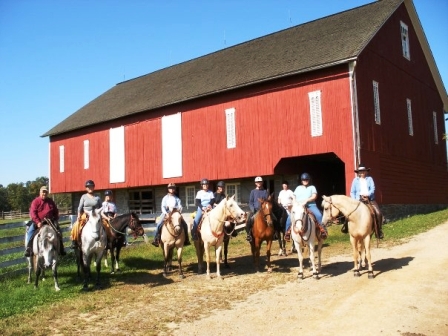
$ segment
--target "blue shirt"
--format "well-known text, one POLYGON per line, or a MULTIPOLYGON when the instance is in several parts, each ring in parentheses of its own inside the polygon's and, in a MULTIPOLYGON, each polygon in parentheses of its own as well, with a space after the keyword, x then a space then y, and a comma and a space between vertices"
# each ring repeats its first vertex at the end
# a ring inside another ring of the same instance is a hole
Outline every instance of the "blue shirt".
POLYGON ((250 194, 249 201, 249 206, 252 212, 254 213, 259 210, 260 206, 260 201, 259 203, 258 198, 266 200, 267 198, 268 200, 268 195, 267 190, 261 189, 253 189, 250 194))
POLYGON ((205 207, 209 205, 213 205, 214 201, 214 195, 212 191, 208 190, 206 191, 202 189, 197 192, 196 198, 197 202, 200 201, 201 207, 205 207))
MULTIPOLYGON (((360 193, 361 189, 360 184, 360 178, 356 176, 352 182, 350 194, 351 198, 358 200, 360 200, 360 193)), ((365 179, 367 183, 368 192, 368 196, 371 201, 375 199, 374 195, 375 189, 375 185, 372 177, 366 175, 365 179)))
MULTIPOLYGON (((297 202, 302 202, 310 198, 313 194, 317 194, 317 191, 315 187, 316 186, 310 185, 307 187, 303 186, 305 185, 300 185, 295 189, 294 194, 297 202)), ((311 201, 306 204, 309 205, 316 204, 315 201, 311 201)))

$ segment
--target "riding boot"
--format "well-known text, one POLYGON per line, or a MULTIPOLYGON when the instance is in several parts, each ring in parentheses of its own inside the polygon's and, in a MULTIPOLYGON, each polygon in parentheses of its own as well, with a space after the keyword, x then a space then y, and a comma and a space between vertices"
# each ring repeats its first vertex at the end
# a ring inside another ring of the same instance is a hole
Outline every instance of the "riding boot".
POLYGON ((78 248, 78 242, 76 240, 72 240, 71 243, 70 248, 74 250, 78 248))
POLYGON ((65 256, 67 254, 65 250, 63 241, 62 237, 59 237, 60 246, 60 250, 59 253, 61 256, 65 256))
POLYGON ((190 240, 189 242, 188 227, 185 221, 182 221, 182 224, 185 235, 184 246, 188 246, 191 245, 190 240))
POLYGON ((251 234, 253 223, 253 217, 251 216, 248 220, 246 224, 246 231, 247 235, 246 237, 246 241, 251 242, 252 242, 252 234, 251 234))
POLYGON ((231 236, 233 237, 237 237, 238 233, 236 230, 236 229, 232 232, 231 236))
POLYGON ((161 235, 157 232, 152 243, 151 244, 156 247, 159 247, 161 238, 161 235))
POLYGON ((321 236, 324 240, 327 239, 328 235, 327 231, 325 229, 322 224, 318 224, 318 227, 320 231, 321 236))
POLYGON ((32 248, 28 245, 26 248, 24 255, 24 257, 31 257, 32 253, 32 248))
POLYGON ((291 238, 291 230, 290 228, 285 232, 284 239, 285 241, 289 242, 291 238))

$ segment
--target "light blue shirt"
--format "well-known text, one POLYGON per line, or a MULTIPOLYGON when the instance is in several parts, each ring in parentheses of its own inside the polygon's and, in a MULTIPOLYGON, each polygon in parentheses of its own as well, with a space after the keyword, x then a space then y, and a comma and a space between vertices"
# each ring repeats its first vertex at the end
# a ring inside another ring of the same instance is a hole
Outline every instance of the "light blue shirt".
POLYGON ((162 200, 161 207, 161 209, 163 214, 167 214, 169 211, 170 207, 173 209, 178 209, 179 213, 180 212, 182 211, 182 207, 180 198, 175 195, 167 194, 167 196, 166 194, 162 200))
POLYGON ((203 190, 199 190, 197 193, 196 198, 198 200, 200 200, 202 208, 208 206, 211 202, 213 198, 214 201, 214 194, 212 191, 208 190, 207 191, 203 190))
MULTIPOLYGON (((295 189, 294 194, 296 198, 296 201, 301 202, 302 202, 310 198, 313 194, 317 194, 317 192, 316 188, 312 185, 305 187, 304 185, 300 185, 295 189)), ((311 201, 306 204, 309 205, 316 204, 315 201, 311 201)))
MULTIPOLYGON (((358 200, 360 200, 360 191, 361 193, 360 178, 356 176, 352 182, 350 194, 351 198, 358 200)), ((368 195, 369 198, 372 202, 375 198, 374 195, 375 189, 375 185, 372 177, 368 176, 365 179, 367 183, 368 195)))

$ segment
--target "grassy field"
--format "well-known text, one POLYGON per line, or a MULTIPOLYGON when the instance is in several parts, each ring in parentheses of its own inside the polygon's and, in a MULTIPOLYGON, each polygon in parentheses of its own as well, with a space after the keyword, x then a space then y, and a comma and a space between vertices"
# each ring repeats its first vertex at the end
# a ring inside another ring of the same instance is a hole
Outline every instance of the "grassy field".
MULTIPOLYGON (((42 310, 51 309, 52 305, 65 302, 82 297, 82 304, 76 307, 81 312, 87 312, 95 307, 94 299, 99 294, 95 291, 81 292, 81 283, 77 278, 76 266, 73 253, 71 252, 61 260, 59 270, 59 284, 61 288, 60 292, 55 291, 51 272, 47 272, 47 280, 40 283, 39 289, 35 290, 33 285, 28 285, 26 281, 27 275, 24 274, 3 279, 0 283, 0 329, 11 327, 10 323, 14 323, 20 315, 38 315, 42 310)), ((103 267, 101 274, 104 289, 101 293, 101 299, 105 303, 115 300, 113 296, 108 295, 108 291, 121 285, 143 284, 146 282, 166 284, 173 280, 162 278, 161 273, 163 263, 161 250, 149 244, 144 244, 141 240, 127 247, 122 249, 121 264, 122 272, 114 275, 109 274, 109 269, 103 267)), ((417 234, 428 230, 447 221, 448 217, 448 209, 424 215, 418 215, 389 223, 384 226, 385 239, 381 243, 382 247, 392 245, 401 244, 417 234)), ((325 256, 351 252, 348 236, 340 232, 341 225, 335 225, 329 228, 329 237, 325 242, 325 256)), ((248 256, 250 252, 248 245, 244 240, 245 234, 240 233, 236 239, 231 240, 229 250, 232 257, 239 256, 248 256)), ((184 248, 183 259, 183 267, 191 272, 195 272, 197 264, 194 246, 184 248)), ((278 243, 274 243, 272 252, 277 253, 278 243)), ((265 256, 265 248, 262 246, 262 255, 265 256)), ((172 264, 177 266, 177 261, 172 264)), ((248 273, 253 271, 248 269, 248 273)))

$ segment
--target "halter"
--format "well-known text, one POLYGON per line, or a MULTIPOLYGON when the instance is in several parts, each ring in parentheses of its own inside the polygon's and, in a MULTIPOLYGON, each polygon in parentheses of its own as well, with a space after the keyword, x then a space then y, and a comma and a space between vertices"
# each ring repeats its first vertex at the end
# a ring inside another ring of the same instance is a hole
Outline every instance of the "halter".
MULTIPOLYGON (((263 218, 266 223, 267 227, 268 226, 272 226, 268 224, 269 223, 267 219, 267 217, 270 217, 272 224, 273 227, 273 224, 274 220, 277 220, 275 216, 272 212, 272 210, 267 214, 265 214, 262 210, 263 205, 256 214, 260 213, 261 210, 263 217, 263 218)), ((268 201, 266 201, 262 203, 266 203, 268 201)))
MULTIPOLYGON (((308 238, 308 239, 303 238, 304 233, 308 232, 310 226, 309 224, 311 219, 310 218, 305 211, 304 211, 301 219, 297 219, 297 221, 303 222, 302 223, 302 230, 296 230, 295 225, 292 225, 291 223, 293 231, 301 237, 303 241, 307 242, 311 237, 311 233, 308 238), (304 231, 303 229, 304 225, 303 224, 305 222, 306 222, 306 226, 304 231), (303 219, 306 218, 306 220, 303 219)), ((303 209, 305 210, 305 208, 303 209)))
MULTIPOLYGON (((165 226, 167 222, 167 224, 169 224, 172 229, 173 232, 175 232, 175 227, 178 226, 181 228, 179 234, 176 235, 171 233, 169 229, 168 232, 172 237, 177 239, 179 237, 183 230, 182 225, 181 223, 178 225, 174 226, 171 219, 172 215, 175 212, 173 211, 169 214, 169 218, 165 221, 165 226)), ((180 221, 181 221, 182 217, 180 214, 180 221)), ((179 211, 174 211, 176 212, 178 212, 179 211)))

